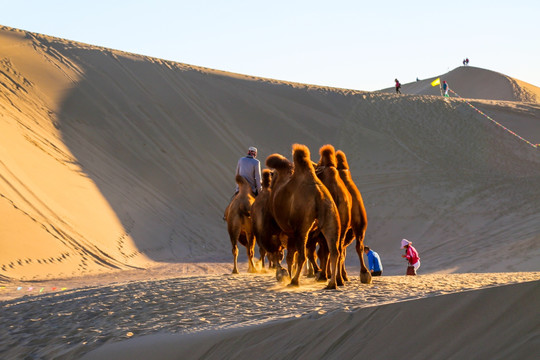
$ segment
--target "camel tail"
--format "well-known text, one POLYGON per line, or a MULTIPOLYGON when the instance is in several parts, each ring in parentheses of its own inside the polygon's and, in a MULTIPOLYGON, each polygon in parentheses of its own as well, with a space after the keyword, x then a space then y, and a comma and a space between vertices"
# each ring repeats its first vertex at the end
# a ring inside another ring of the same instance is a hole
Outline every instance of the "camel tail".
POLYGON ((266 160, 266 166, 272 169, 282 170, 283 169, 290 169, 291 165, 288 159, 279 154, 271 154, 266 160))
POLYGON ((268 189, 270 186, 272 174, 270 170, 268 169, 263 169, 262 174, 262 186, 264 189, 268 189))
POLYGON ((349 170, 349 167, 345 153, 341 150, 338 150, 336 153, 337 165, 337 169, 340 170, 349 170))
POLYGON ((307 146, 300 144, 294 144, 293 147, 293 159, 295 168, 309 168, 312 163, 310 157, 310 152, 307 146))
POLYGON ((337 163, 335 151, 335 149, 332 145, 328 144, 323 146, 319 149, 320 157, 321 157, 318 165, 323 166, 331 166, 336 167, 337 163))

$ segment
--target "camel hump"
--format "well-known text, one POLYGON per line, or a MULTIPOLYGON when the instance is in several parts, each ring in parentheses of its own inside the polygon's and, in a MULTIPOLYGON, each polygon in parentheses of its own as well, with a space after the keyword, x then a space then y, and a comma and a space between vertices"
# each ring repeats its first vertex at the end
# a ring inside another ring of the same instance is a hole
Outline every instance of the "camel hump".
POLYGON ((262 186, 264 189, 268 189, 270 186, 271 181, 272 173, 269 169, 263 169, 262 174, 262 186))
POLYGON ((308 168, 310 167, 312 163, 310 157, 310 152, 307 146, 300 144, 294 144, 293 147, 293 159, 295 168, 308 168))
POLYGON ((319 163, 320 166, 331 166, 336 167, 337 163, 335 149, 332 145, 328 144, 323 146, 322 146, 319 151, 321 157, 319 163))
POLYGON ((349 167, 345 153, 341 150, 338 150, 336 153, 337 165, 337 169, 340 170, 347 170, 350 168, 349 167))
POLYGON ((286 169, 288 169, 287 170, 291 168, 291 164, 289 160, 279 154, 271 154, 266 160, 266 166, 270 168, 279 170, 286 169))
POLYGON ((236 175, 235 181, 239 186, 243 186, 244 185, 249 186, 249 184, 247 180, 241 175, 236 175))

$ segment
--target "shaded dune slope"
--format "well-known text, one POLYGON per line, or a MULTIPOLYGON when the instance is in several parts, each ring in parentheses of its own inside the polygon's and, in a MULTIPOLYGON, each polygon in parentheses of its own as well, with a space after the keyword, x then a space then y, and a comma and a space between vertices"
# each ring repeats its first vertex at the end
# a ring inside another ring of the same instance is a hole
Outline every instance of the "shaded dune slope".
MULTIPOLYGON (((422 251, 423 271, 528 271, 536 268, 540 254, 540 216, 536 210, 539 202, 540 152, 492 124, 460 100, 421 95, 400 96, 303 85, 226 73, 93 46, 3 27, 0 31, 0 141, 0 213, 4 222, 0 242, 18 244, 0 254, 0 276, 31 279, 82 274, 116 268, 144 267, 154 262, 230 261, 230 245, 221 215, 234 189, 234 171, 238 157, 251 145, 257 145, 261 162, 274 151, 290 157, 291 143, 305 143, 313 153, 327 142, 346 152, 353 176, 363 196, 369 220, 365 243, 386 255, 385 271, 400 273, 399 239, 410 238, 422 251)), ((504 101, 486 103, 493 115, 521 116, 528 130, 538 113, 533 104, 523 104, 527 110, 504 101)), ((482 72, 471 67, 472 77, 482 72)))

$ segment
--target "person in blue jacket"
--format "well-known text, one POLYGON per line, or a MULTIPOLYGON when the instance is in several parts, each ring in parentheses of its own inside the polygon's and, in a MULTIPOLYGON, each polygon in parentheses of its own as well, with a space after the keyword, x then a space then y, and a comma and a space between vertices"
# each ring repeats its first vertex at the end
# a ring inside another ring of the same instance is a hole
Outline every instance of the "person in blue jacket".
POLYGON ((444 97, 449 97, 448 90, 449 92, 449 86, 447 82, 445 81, 443 81, 443 85, 442 86, 444 93, 444 97))
POLYGON ((383 271, 383 268, 382 263, 380 257, 378 253, 372 250, 367 246, 365 246, 364 249, 365 254, 367 255, 369 268, 370 271, 372 276, 381 276, 383 271))

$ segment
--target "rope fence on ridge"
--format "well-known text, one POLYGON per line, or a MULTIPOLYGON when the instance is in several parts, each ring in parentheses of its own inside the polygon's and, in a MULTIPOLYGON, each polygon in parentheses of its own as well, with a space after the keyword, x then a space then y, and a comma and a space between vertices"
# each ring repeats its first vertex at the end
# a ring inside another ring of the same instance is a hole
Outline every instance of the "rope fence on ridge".
POLYGON ((452 89, 448 89, 451 93, 455 94, 457 97, 461 99, 468 105, 480 114, 482 115, 492 122, 511 134, 535 148, 540 148, 540 144, 534 144, 527 140, 501 124, 474 106, 469 102, 454 91, 452 89))

